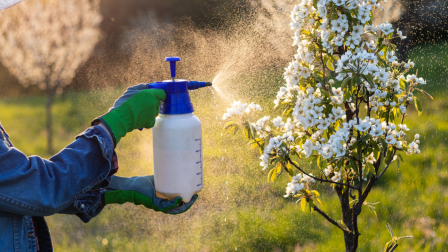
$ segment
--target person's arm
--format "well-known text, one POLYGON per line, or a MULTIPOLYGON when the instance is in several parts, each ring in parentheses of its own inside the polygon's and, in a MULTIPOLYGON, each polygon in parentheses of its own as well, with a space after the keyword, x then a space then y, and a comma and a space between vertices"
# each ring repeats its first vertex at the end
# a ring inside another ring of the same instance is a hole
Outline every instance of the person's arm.
POLYGON ((76 199, 88 192, 94 187, 99 188, 107 186, 109 182, 107 178, 112 166, 113 144, 106 130, 98 126, 94 126, 79 135, 76 140, 54 156, 48 160, 35 156, 28 157, 16 148, 10 148, 0 141, 0 210, 6 212, 17 214, 36 216, 45 216, 57 213, 73 204, 76 199))
POLYGON ((55 213, 76 214, 86 223, 101 211, 101 189, 108 186, 112 169, 117 169, 111 163, 117 164, 113 154, 113 149, 128 132, 138 128, 150 128, 154 126, 161 100, 165 100, 165 91, 156 89, 147 89, 147 84, 140 84, 129 88, 115 103, 113 107, 104 115, 95 119, 92 123, 93 127, 78 136, 76 141, 48 160, 36 156, 28 157, 18 150, 0 144, 0 211, 26 215, 41 216, 50 215, 55 213))

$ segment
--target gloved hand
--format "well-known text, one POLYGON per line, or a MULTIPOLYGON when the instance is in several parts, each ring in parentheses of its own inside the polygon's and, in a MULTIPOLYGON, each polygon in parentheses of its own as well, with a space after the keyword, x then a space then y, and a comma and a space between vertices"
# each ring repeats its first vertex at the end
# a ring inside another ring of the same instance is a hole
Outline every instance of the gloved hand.
POLYGON ((116 100, 112 108, 110 108, 108 113, 93 120, 92 125, 101 122, 104 124, 111 134, 114 142, 115 147, 121 139, 126 133, 138 128, 149 128, 153 127, 159 110, 160 102, 161 101, 165 100, 166 96, 165 91, 161 89, 147 89, 149 84, 139 84, 128 88, 122 96, 116 100))
POLYGON ((199 197, 196 193, 189 202, 184 204, 181 197, 177 197, 173 200, 162 199, 155 196, 154 177, 153 175, 149 176, 141 176, 128 178, 124 177, 112 176, 110 183, 104 194, 104 204, 114 204, 112 203, 122 204, 128 202, 134 203, 136 205, 143 205, 147 208, 171 214, 179 214, 188 210, 199 197))

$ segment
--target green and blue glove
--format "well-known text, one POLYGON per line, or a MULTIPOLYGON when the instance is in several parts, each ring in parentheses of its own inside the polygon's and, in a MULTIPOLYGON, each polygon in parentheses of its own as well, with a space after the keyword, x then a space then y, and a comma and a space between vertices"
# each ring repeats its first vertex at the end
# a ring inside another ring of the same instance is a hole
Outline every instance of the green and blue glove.
POLYGON ((190 201, 184 204, 181 197, 177 197, 172 200, 162 199, 155 196, 154 177, 153 175, 149 176, 141 176, 128 178, 124 177, 112 176, 109 186, 105 189, 107 190, 103 195, 103 204, 122 204, 128 202, 133 203, 136 205, 143 205, 147 208, 170 214, 179 214, 186 211, 194 204, 198 197, 198 194, 194 195, 190 201))
POLYGON ((122 96, 116 100, 112 108, 109 109, 109 112, 93 120, 92 125, 101 122, 104 124, 111 134, 115 146, 118 144, 122 137, 124 137, 127 133, 139 128, 152 128, 155 123, 155 119, 158 115, 160 103, 166 98, 166 94, 164 90, 158 89, 147 89, 149 84, 140 84, 128 88, 122 96))

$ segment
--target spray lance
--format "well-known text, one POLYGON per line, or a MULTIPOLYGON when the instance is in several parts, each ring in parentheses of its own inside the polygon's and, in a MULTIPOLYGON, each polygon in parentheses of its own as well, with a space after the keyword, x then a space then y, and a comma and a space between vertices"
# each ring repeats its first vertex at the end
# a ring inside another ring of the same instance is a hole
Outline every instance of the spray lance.
POLYGON ((203 189, 203 175, 202 130, 201 123, 198 117, 193 114, 194 109, 188 91, 212 85, 211 82, 188 81, 181 79, 175 79, 176 75, 176 62, 181 60, 179 57, 166 57, 165 61, 170 62, 171 80, 153 83, 148 84, 148 88, 163 89, 166 93, 166 99, 160 105, 159 115, 156 120, 153 131, 154 178, 155 182, 156 196, 160 198, 167 198, 171 200, 178 196, 182 197, 184 202, 188 203, 194 194, 203 189))

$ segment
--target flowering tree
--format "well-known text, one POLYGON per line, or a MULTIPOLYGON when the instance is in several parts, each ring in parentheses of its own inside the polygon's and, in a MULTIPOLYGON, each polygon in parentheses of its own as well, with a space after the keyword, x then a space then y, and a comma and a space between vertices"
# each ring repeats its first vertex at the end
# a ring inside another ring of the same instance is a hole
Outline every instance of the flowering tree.
POLYGON ((99 0, 52 0, 48 1, 26 1, 0 13, 0 59, 10 72, 15 75, 23 86, 36 85, 47 93, 48 99, 46 107, 46 114, 48 145, 48 152, 52 153, 52 127, 51 110, 55 95, 62 93, 64 87, 70 84, 79 65, 86 61, 100 37, 99 25, 102 19, 99 10, 99 0))
MULTIPOLYGON (((221 119, 237 117, 239 121, 229 121, 224 128, 230 133, 242 128, 252 148, 260 148, 262 170, 270 169, 267 179, 273 181, 284 172, 289 174, 290 181, 286 188, 286 197, 297 197, 303 211, 317 212, 344 233, 346 251, 357 251, 359 234, 358 217, 364 205, 376 215, 374 205, 366 200, 376 181, 382 178, 392 162, 403 162, 402 152, 410 155, 419 153, 419 134, 409 139, 406 133, 409 129, 404 122, 408 106, 413 102, 420 115, 422 107, 417 97, 412 96, 415 90, 433 98, 417 86, 425 84, 425 80, 407 72, 414 67, 414 62, 398 62, 395 54, 396 46, 392 43, 395 38, 406 38, 398 29, 396 33, 389 22, 376 26, 372 25, 374 9, 380 8, 380 3, 375 0, 303 0, 301 4, 295 6, 291 14, 291 27, 294 31, 294 45, 299 48, 284 73, 285 86, 281 87, 273 104, 282 111, 282 115, 271 120, 271 116, 265 116, 254 123, 249 122, 249 112, 262 109, 258 104, 234 102, 221 119), (331 186, 337 192, 342 212, 342 220, 337 221, 320 209, 320 193, 313 188, 316 181, 331 186), (316 161, 318 174, 312 174, 301 167, 295 160, 306 158, 316 161)), ((386 244, 385 251, 393 251, 398 245, 398 239, 392 235, 394 240, 386 244)))

